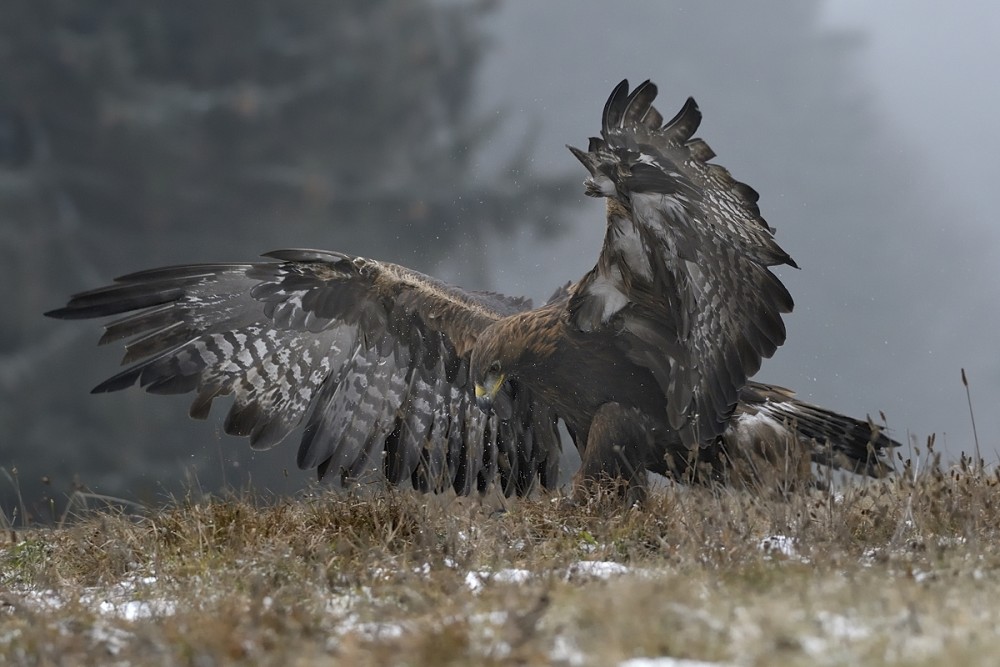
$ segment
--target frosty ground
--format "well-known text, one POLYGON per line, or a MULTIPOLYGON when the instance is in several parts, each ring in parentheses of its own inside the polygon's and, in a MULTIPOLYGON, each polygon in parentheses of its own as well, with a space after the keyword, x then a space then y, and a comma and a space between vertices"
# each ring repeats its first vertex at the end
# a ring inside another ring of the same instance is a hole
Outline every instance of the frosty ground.
POLYGON ((696 665, 937 664, 989 665, 1000 652, 1000 515, 996 472, 966 465, 948 466, 908 465, 893 480, 852 481, 833 490, 663 487, 640 509, 608 496, 577 503, 559 494, 527 498, 429 496, 403 491, 370 493, 318 492, 293 500, 248 498, 178 499, 166 507, 140 513, 91 508, 60 528, 7 527, 0 551, 0 664, 214 665, 218 664, 331 665, 557 664, 691 667, 696 665))

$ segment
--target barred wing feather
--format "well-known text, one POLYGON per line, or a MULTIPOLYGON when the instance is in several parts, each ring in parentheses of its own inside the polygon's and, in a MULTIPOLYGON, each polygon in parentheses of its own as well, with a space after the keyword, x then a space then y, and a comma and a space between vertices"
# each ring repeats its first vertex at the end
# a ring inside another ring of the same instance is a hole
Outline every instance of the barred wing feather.
POLYGON ((95 392, 117 391, 137 383, 151 393, 197 392, 190 409, 192 417, 205 419, 216 396, 234 396, 224 427, 227 433, 249 437, 253 448, 271 448, 305 421, 298 457, 299 466, 355 479, 380 471, 394 484, 409 482, 425 491, 453 487, 461 494, 484 488, 498 476, 506 492, 526 492, 537 473, 544 472, 558 456, 558 439, 548 439, 544 450, 526 451, 517 446, 534 413, 548 411, 528 396, 520 414, 503 423, 496 415, 487 417, 476 407, 468 386, 468 355, 478 333, 496 319, 530 307, 529 301, 459 289, 400 266, 327 251, 283 250, 266 255, 276 261, 170 267, 126 275, 110 286, 76 295, 67 306, 48 315, 72 319, 127 314, 107 324, 102 344, 126 339, 124 363, 132 365, 96 387, 95 392), (529 471, 523 479, 514 479, 510 470, 529 471))

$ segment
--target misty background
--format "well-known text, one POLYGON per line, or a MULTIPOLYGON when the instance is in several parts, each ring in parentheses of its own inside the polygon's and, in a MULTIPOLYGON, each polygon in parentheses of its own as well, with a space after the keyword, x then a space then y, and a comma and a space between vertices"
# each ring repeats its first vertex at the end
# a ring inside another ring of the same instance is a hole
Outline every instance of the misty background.
POLYGON ((896 439, 922 444, 933 433, 948 459, 975 446, 960 369, 968 371, 982 452, 989 463, 998 461, 1000 365, 998 358, 1000 236, 992 213, 1000 140, 995 70, 1000 9, 989 3, 910 2, 902 9, 856 0, 773 0, 753 4, 573 1, 537 3, 388 0, 337 3, 241 1, 183 2, 17 0, 6 4, 0 30, 0 243, 0 502, 7 517, 26 510, 42 517, 76 488, 157 503, 172 494, 247 484, 285 494, 305 487, 313 475, 293 468, 297 433, 269 452, 252 453, 244 440, 223 435, 219 407, 205 424, 186 419, 189 397, 150 396, 137 390, 93 397, 86 392, 117 369, 121 347, 95 348, 100 323, 47 321, 40 313, 63 304, 70 293, 103 285, 122 273, 166 264, 251 259, 274 248, 312 245, 398 262, 471 288, 488 288, 544 300, 558 284, 577 279, 594 264, 604 234, 603 202, 582 195, 583 171, 563 145, 586 146, 610 89, 622 78, 659 84, 658 106, 667 118, 692 94, 705 115, 700 131, 727 168, 761 193, 761 210, 801 269, 780 271, 796 302, 785 344, 756 377, 796 389, 801 398, 859 417, 883 412, 896 439))

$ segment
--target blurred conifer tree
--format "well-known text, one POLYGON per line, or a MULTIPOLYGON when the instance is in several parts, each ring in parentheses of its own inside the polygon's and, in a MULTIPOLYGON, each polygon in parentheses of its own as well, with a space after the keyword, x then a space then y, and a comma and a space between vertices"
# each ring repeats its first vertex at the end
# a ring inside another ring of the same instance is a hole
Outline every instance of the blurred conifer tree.
MULTIPOLYGON (((483 233, 527 224, 550 231, 560 201, 578 197, 577 179, 526 177, 532 188, 515 190, 511 174, 527 171, 516 150, 487 177, 473 167, 497 120, 476 117, 473 104, 477 70, 487 44, 480 24, 489 2, 442 3, 431 0, 359 0, 340 2, 241 0, 17 0, 5 3, 0 32, 0 276, 5 286, 5 319, 0 325, 1 467, 18 466, 25 496, 34 497, 35 480, 46 474, 64 491, 72 475, 108 493, 155 495, 161 481, 181 478, 192 454, 200 486, 217 489, 228 466, 247 458, 245 443, 224 437, 222 456, 204 450, 212 430, 183 419, 183 401, 155 401, 136 393, 89 399, 73 376, 98 381, 112 369, 109 354, 88 354, 94 327, 71 328, 41 319, 41 312, 62 302, 69 292, 100 285, 119 273, 168 263, 249 259, 275 247, 318 246, 398 261, 426 271, 459 256, 467 267, 483 266, 483 233)), ((281 486, 280 468, 295 461, 288 442, 278 457, 254 470, 261 486, 281 486)), ((0 490, 10 508, 11 484, 0 490)))

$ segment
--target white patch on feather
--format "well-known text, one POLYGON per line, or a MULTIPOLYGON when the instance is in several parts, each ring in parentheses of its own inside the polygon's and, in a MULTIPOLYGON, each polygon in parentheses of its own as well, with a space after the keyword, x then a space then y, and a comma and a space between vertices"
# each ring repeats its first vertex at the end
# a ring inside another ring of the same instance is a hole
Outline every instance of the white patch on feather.
POLYGON ((233 345, 221 334, 214 334, 210 336, 214 344, 218 347, 222 354, 223 358, 228 358, 232 356, 234 351, 233 345))
POLYGON ((679 195, 653 194, 633 194, 632 199, 633 208, 637 220, 657 233, 662 237, 667 230, 667 225, 678 224, 690 225, 690 216, 686 206, 687 198, 679 195))
POLYGON ((608 176, 601 174, 587 179, 587 182, 590 184, 604 196, 609 197, 615 195, 617 192, 615 184, 608 176))
POLYGON ((656 156, 643 153, 638 156, 637 162, 640 163, 655 167, 661 171, 665 171, 657 160, 657 156, 656 156))
POLYGON ((668 214, 674 221, 686 220, 688 217, 688 212, 686 207, 687 199, 683 197, 670 195, 662 195, 660 199, 660 206, 664 212, 668 214))
POLYGON ((735 440, 734 444, 739 447, 751 449, 756 442, 767 441, 783 437, 788 435, 788 427, 781 421, 776 419, 766 412, 766 408, 762 408, 759 412, 752 414, 748 413, 740 414, 736 419, 731 421, 727 429, 728 439, 735 440))
POLYGON ((262 364, 265 376, 273 381, 277 381, 282 371, 283 370, 269 359, 265 359, 262 364))
POLYGON ((769 414, 765 412, 766 408, 752 414, 748 413, 740 414, 737 419, 741 426, 749 428, 761 428, 766 426, 775 429, 784 430, 785 426, 781 421, 777 420, 769 414))
POLYGON ((605 323, 615 314, 627 305, 629 298, 620 290, 621 275, 617 267, 613 267, 614 276, 607 276, 597 275, 589 286, 588 291, 591 295, 600 299, 603 305, 601 317, 601 322, 605 323))
POLYGON ((630 270, 637 275, 647 280, 652 280, 652 270, 649 260, 649 254, 641 236, 632 222, 623 218, 618 218, 615 222, 616 246, 622 258, 627 264, 630 270))
POLYGON ((243 368, 252 368, 255 361, 253 357, 250 353, 248 349, 243 348, 235 355, 235 359, 241 364, 243 368))
POLYGON ((686 260, 684 263, 689 279, 689 284, 696 298, 700 298, 704 291, 703 287, 706 282, 702 271, 699 265, 694 262, 686 260))

